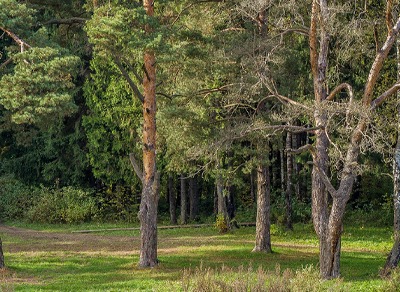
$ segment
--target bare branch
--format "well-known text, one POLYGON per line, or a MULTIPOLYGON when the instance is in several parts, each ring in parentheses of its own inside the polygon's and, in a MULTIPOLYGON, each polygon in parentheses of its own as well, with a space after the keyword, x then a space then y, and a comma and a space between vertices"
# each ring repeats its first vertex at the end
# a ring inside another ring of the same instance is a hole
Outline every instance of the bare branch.
POLYGON ((129 156, 130 161, 135 172, 138 177, 141 181, 143 184, 143 172, 136 160, 134 154, 132 153, 130 153, 129 156))
POLYGON ((249 108, 253 110, 253 111, 257 111, 258 110, 249 104, 241 103, 232 103, 234 104, 229 104, 224 106, 224 108, 239 107, 245 108, 249 108))
POLYGON ((304 28, 291 28, 293 29, 289 29, 281 30, 279 34, 277 35, 279 36, 284 35, 290 33, 297 33, 301 35, 309 36, 310 34, 309 28, 308 30, 304 28))
POLYGON ((296 149, 288 149, 284 150, 288 153, 293 154, 298 154, 303 153, 307 151, 312 151, 314 150, 314 146, 311 144, 307 144, 305 145, 300 147, 296 149))
POLYGON ((316 130, 322 129, 320 128, 322 127, 317 127, 309 128, 300 126, 288 125, 267 125, 263 126, 258 126, 260 127, 251 128, 251 131, 266 130, 276 130, 287 131, 294 134, 297 134, 309 132, 313 132, 316 130))
POLYGON ((353 91, 352 86, 347 83, 343 83, 339 85, 328 95, 329 96, 325 99, 328 101, 332 101, 334 99, 335 95, 337 95, 341 90, 346 89, 348 93, 351 102, 353 99, 353 91))
POLYGON ((271 94, 262 100, 259 104, 264 100, 267 98, 273 97, 277 98, 280 102, 284 104, 287 103, 295 106, 300 107, 307 110, 310 110, 310 108, 289 98, 281 95, 279 94, 277 89, 273 81, 272 82, 272 86, 266 82, 264 82, 265 85, 270 92, 271 94))
POLYGON ((31 48, 31 46, 27 43, 21 39, 15 34, 7 29, 0 26, 0 30, 4 31, 7 35, 8 35, 19 45, 21 49, 21 53, 24 52, 25 48, 31 48))
POLYGON ((400 83, 396 83, 390 88, 382 94, 377 98, 371 102, 371 110, 373 110, 379 106, 389 97, 397 92, 400 88, 400 83))
POLYGON ((13 61, 13 60, 14 59, 10 58, 8 59, 0 65, 0 70, 1 70, 13 61))
POLYGON ((286 103, 303 108, 303 109, 310 110, 310 108, 289 98, 278 94, 274 95, 267 96, 269 97, 273 97, 277 98, 280 102, 284 104, 286 103))
POLYGON ((113 58, 115 63, 126 80, 135 94, 138 99, 143 103, 144 101, 144 97, 134 82, 133 82, 128 73, 123 66, 118 58, 114 56, 114 58, 113 58))

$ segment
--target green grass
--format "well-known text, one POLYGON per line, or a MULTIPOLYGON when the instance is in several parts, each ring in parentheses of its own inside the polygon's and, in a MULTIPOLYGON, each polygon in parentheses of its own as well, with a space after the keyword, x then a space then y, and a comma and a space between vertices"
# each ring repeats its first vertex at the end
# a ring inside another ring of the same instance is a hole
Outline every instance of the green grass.
MULTIPOLYGON (((83 251, 66 248, 52 244, 52 238, 32 238, 29 242, 17 235, 1 234, 8 270, 3 276, 3 283, 0 275, 0 288, 19 291, 182 291, 182 277, 184 270, 194 271, 197 267, 210 268, 215 272, 228 267, 232 269, 227 274, 234 278, 238 276, 237 270, 251 267, 255 272, 259 267, 266 271, 274 271, 279 264, 281 271, 288 269, 299 271, 308 265, 316 266, 318 262, 318 242, 311 225, 296 225, 294 232, 287 232, 276 226, 272 226, 272 243, 274 252, 270 254, 251 253, 254 244, 255 228, 242 228, 227 234, 219 234, 212 228, 159 230, 159 267, 152 269, 141 269, 137 267, 138 257, 138 231, 125 231, 96 233, 97 239, 93 240, 92 235, 79 235, 84 245, 83 251), (132 245, 121 251, 111 247, 113 242, 128 236, 132 238, 132 245), (104 247, 90 249, 102 238, 110 242, 110 248, 104 247), (48 246, 40 251, 39 245, 48 246), (31 251, 30 245, 35 246, 31 251)), ((378 228, 346 227, 343 237, 341 265, 342 278, 340 286, 345 291, 382 291, 385 282, 377 275, 392 245, 390 228, 378 228)), ((56 237, 61 232, 70 233, 74 230, 102 228, 129 227, 125 224, 102 225, 88 224, 78 226, 52 225, 31 225, 14 223, 9 225, 54 233, 56 237)), ((328 281, 325 286, 330 286, 328 281)))

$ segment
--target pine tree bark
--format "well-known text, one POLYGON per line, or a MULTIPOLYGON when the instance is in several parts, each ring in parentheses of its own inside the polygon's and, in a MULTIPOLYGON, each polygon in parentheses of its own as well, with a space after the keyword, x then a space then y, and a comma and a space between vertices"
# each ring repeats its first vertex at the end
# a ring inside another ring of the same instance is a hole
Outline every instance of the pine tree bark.
POLYGON ((185 177, 186 176, 182 174, 180 179, 181 185, 180 189, 181 205, 181 209, 180 220, 182 225, 187 224, 188 214, 188 200, 187 189, 186 184, 187 186, 187 181, 185 177))
MULTIPOLYGON (((159 194, 159 175, 156 168, 156 76, 156 62, 155 53, 149 49, 144 52, 144 66, 145 72, 143 80, 144 97, 143 106, 143 164, 142 195, 139 213, 141 237, 141 242, 139 266, 144 267, 153 267, 158 264, 157 255, 157 213, 159 194)), ((154 15, 154 8, 152 0, 143 0, 143 5, 148 16, 151 17, 154 15)), ((147 24, 145 29, 148 34, 153 29, 147 24)))
POLYGON ((174 177, 173 175, 169 175, 168 180, 168 185, 169 203, 170 221, 172 225, 176 225, 177 223, 177 218, 176 214, 177 204, 176 190, 174 177))
MULTIPOLYGON (((293 180, 292 182, 293 176, 292 177, 293 171, 293 161, 292 154, 288 151, 287 151, 286 156, 286 181, 285 200, 286 210, 285 227, 290 230, 293 230, 292 217, 292 202, 293 184, 293 180)), ((287 132, 286 137, 286 150, 288 150, 292 149, 292 134, 289 132, 287 132)))
POLYGON ((256 237, 255 246, 252 252, 261 252, 272 253, 270 231, 270 182, 269 167, 263 164, 259 164, 257 168, 257 207, 256 230, 256 237))
POLYGON ((254 178, 255 174, 254 176, 254 171, 253 169, 250 173, 250 191, 251 195, 252 203, 256 202, 257 198, 256 197, 254 178))
POLYGON ((2 246, 2 241, 0 237, 0 269, 1 269, 5 268, 5 264, 3 251, 2 246))
POLYGON ((198 215, 199 209, 199 200, 198 183, 197 176, 196 176, 189 178, 189 206, 190 204, 189 211, 189 218, 191 221, 195 220, 198 215))

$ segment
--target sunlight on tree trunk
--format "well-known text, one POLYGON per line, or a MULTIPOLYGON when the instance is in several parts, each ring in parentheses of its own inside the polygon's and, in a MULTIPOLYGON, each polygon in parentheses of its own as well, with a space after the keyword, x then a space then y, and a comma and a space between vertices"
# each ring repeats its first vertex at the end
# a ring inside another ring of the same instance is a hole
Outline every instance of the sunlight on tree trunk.
MULTIPOLYGON (((143 110, 143 116, 144 120, 143 127, 143 182, 142 197, 140 206, 139 217, 141 224, 141 244, 139 265, 142 267, 151 267, 156 266, 158 262, 157 257, 157 211, 159 195, 159 175, 156 168, 156 76, 156 71, 155 67, 156 63, 155 55, 152 50, 147 49, 144 54, 144 68, 145 72, 143 80, 144 95, 143 110)), ((143 4, 148 16, 152 17, 154 14, 154 2, 151 0, 144 0, 143 4)), ((145 30, 150 33, 151 27, 147 25, 145 30)))

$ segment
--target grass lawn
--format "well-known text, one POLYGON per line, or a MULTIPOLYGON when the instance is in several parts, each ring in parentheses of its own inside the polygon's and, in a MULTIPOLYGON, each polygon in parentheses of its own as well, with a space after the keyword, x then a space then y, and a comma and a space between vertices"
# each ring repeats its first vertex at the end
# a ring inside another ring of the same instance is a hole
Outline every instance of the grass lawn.
MULTIPOLYGON (((98 229, 128 226, 94 225, 75 226, 51 225, 42 226, 34 225, 10 224, 0 228, 0 235, 3 241, 7 270, 0 272, 0 291, 134 291, 181 291, 187 288, 191 289, 190 279, 199 277, 209 285, 210 278, 224 278, 228 282, 243 277, 251 278, 255 281, 260 278, 262 273, 285 274, 284 269, 291 269, 294 274, 311 265, 315 267, 318 262, 318 249, 317 240, 311 225, 296 225, 294 232, 286 232, 276 226, 272 226, 272 242, 274 253, 270 254, 251 253, 254 243, 255 227, 241 228, 227 234, 218 234, 214 228, 181 229, 159 230, 159 267, 151 269, 142 269, 137 267, 138 257, 139 231, 124 231, 83 234, 70 233, 74 230, 85 229, 98 229)), ((383 266, 387 254, 391 247, 391 228, 378 228, 346 227, 343 235, 341 268, 342 278, 339 282, 325 282, 322 287, 333 290, 352 291, 385 291, 385 281, 378 276, 379 269, 383 266)), ((309 274, 315 274, 316 267, 297 278, 316 280, 309 274)))

